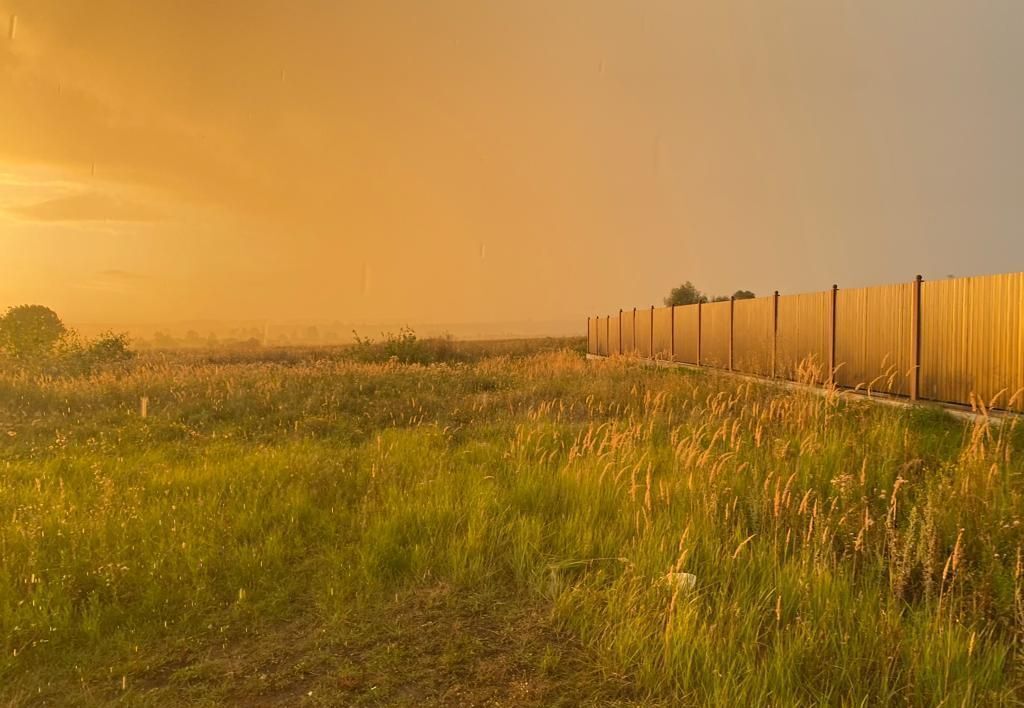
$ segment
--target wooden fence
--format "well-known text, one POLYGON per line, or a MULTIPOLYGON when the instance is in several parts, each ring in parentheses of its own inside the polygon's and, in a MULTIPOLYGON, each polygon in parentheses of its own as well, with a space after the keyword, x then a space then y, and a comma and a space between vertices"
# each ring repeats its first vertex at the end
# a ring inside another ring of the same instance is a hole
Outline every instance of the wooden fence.
POLYGON ((588 352, 595 355, 636 357, 711 367, 761 376, 886 393, 911 399, 973 405, 979 402, 990 408, 1024 411, 1024 272, 926 282, 920 278, 903 284, 846 290, 836 287, 824 292, 727 301, 673 307, 621 310, 615 315, 588 318, 588 352))

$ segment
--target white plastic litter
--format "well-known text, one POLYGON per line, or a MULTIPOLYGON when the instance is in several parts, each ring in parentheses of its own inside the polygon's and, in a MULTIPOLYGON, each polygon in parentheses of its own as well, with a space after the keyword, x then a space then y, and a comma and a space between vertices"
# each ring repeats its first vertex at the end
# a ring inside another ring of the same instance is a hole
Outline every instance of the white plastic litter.
POLYGON ((683 572, 669 572, 665 577, 665 581, 674 588, 678 588, 682 590, 691 590, 695 588, 697 582, 697 578, 694 574, 683 572))

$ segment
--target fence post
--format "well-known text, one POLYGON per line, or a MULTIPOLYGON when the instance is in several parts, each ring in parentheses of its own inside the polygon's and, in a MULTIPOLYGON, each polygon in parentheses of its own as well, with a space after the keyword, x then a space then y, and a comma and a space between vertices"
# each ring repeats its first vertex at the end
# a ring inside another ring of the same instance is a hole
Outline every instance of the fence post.
POLYGON ((698 301, 697 306, 698 307, 697 314, 697 340, 696 353, 697 365, 698 367, 702 365, 702 355, 701 351, 702 335, 702 303, 698 301))
POLYGON ((836 336, 836 324, 837 314, 836 310, 837 302, 837 292, 838 288, 837 284, 833 284, 830 299, 830 334, 829 339, 828 364, 829 368, 828 383, 829 387, 835 386, 835 358, 836 336))
POLYGON ((675 362, 675 333, 674 320, 675 304, 670 307, 670 361, 675 362))
POLYGON ((919 273, 915 279, 913 288, 912 305, 912 361, 913 365, 910 384, 910 397, 913 402, 919 400, 920 393, 919 389, 920 383, 921 349, 921 301, 922 277, 919 273))
POLYGON ((728 370, 733 372, 734 361, 734 314, 735 296, 730 296, 730 313, 729 336, 728 363, 728 370))
POLYGON ((779 293, 776 289, 773 296, 773 332, 771 362, 771 378, 777 378, 777 345, 778 315, 779 293))
POLYGON ((606 316, 606 349, 605 356, 610 358, 611 354, 610 327, 610 316, 606 316))
POLYGON ((650 327, 649 331, 650 335, 649 337, 650 341, 650 347, 649 351, 651 360, 656 360, 654 345, 654 312, 655 308, 654 305, 651 305, 650 310, 650 327))
POLYGON ((592 355, 591 348, 591 336, 590 331, 591 333, 590 326, 591 319, 588 315, 587 320, 587 353, 592 355))
POLYGON ((636 308, 634 307, 632 311, 632 329, 631 356, 637 356, 638 352, 636 341, 636 308))

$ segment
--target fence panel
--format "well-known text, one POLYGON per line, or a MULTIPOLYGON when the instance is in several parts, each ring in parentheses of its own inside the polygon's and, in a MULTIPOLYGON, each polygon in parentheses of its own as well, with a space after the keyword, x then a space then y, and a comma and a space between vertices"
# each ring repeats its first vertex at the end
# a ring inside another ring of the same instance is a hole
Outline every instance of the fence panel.
MULTIPOLYGON (((953 279, 921 283, 921 349, 920 396, 931 400, 969 404, 973 392, 987 405, 993 401, 999 409, 1008 407, 1012 398, 1024 385, 1024 273, 953 279)), ((1017 410, 1024 409, 1020 394, 1012 407, 1017 410)))
POLYGON ((634 324, 635 314, 635 310, 624 310, 622 314, 621 328, 622 334, 622 342, 623 354, 627 356, 636 356, 635 331, 634 324))
POLYGON ((620 322, 618 314, 609 317, 609 324, 608 328, 609 332, 609 354, 614 355, 621 354, 620 343, 620 322))
POLYGON ((671 360, 672 338, 672 311, 670 307, 663 307, 661 308, 656 308, 653 315, 654 323, 654 330, 653 334, 654 344, 654 358, 667 361, 671 360))
POLYGON ((776 351, 778 377, 821 384, 828 380, 829 345, 831 336, 830 329, 831 291, 797 295, 779 297, 776 351))
POLYGON ((635 327, 636 339, 636 348, 638 356, 645 358, 651 358, 651 340, 652 326, 651 309, 638 309, 636 312, 636 323, 635 327))
POLYGON ((735 301, 733 315, 733 370, 764 376, 770 376, 772 372, 772 361, 774 341, 774 296, 735 301))
POLYGON ((723 368, 729 367, 730 352, 734 370, 763 375, 772 373, 773 330, 775 374, 782 378, 820 384, 828 381, 830 350, 834 339, 835 383, 842 387, 876 389, 902 395, 912 394, 914 379, 915 319, 920 312, 919 398, 952 403, 970 403, 974 397, 997 408, 1024 410, 1024 273, 922 282, 919 301, 915 298, 916 283, 837 291, 835 295, 835 332, 831 323, 833 295, 831 291, 778 297, 777 305, 772 297, 674 308, 630 310, 619 316, 588 319, 588 352, 595 354, 669 358, 674 343, 674 361, 723 368))
POLYGON ((731 303, 727 301, 703 304, 701 323, 701 365, 727 369, 729 365, 730 330, 730 319, 731 303))
POLYGON ((675 361, 698 365, 699 305, 676 306, 674 319, 675 339, 675 361))
POLYGON ((914 283, 905 284, 846 290, 838 289, 836 307, 835 363, 835 383, 840 386, 865 389, 910 396, 913 371, 913 327, 914 283))

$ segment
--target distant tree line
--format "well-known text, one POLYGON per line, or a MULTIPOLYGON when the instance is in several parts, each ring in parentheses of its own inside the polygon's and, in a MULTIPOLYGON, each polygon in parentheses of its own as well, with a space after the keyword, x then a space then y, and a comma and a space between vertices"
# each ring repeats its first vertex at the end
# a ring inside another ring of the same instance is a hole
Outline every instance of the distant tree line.
POLYGON ((739 300, 756 298, 755 293, 749 290, 737 290, 730 296, 724 295, 710 296, 701 291, 691 281, 687 281, 681 285, 672 289, 664 299, 664 305, 669 306, 687 305, 711 302, 727 301, 733 298, 739 300))

